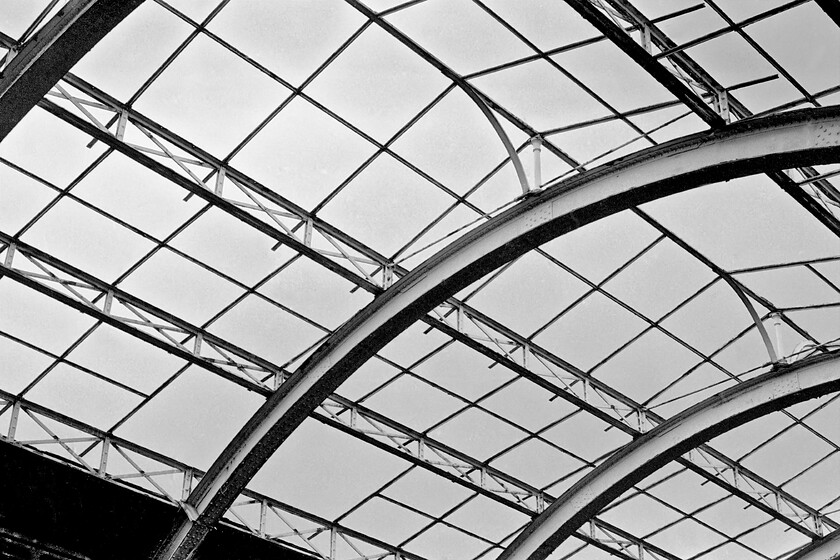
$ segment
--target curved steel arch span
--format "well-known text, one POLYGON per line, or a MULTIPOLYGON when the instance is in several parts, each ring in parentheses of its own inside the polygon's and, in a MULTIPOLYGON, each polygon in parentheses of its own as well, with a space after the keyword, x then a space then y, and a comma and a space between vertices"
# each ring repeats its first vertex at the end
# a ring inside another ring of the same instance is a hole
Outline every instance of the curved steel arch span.
POLYGON ((184 504, 187 518, 177 523, 154 557, 158 559, 188 559, 247 483, 295 428, 331 393, 363 363, 434 306, 491 271, 542 244, 590 222, 649 201, 709 183, 767 171, 840 161, 840 106, 791 112, 734 124, 720 131, 697 134, 646 150, 579 175, 526 198, 521 203, 452 243, 394 284, 338 330, 264 403, 234 438, 184 504))
POLYGON ((66 5, 25 43, 0 74, 0 141, 4 138, 13 128, 87 52, 119 23, 145 0, 70 0, 66 5))
MULTIPOLYGON (((840 390, 840 352, 835 352, 778 368, 713 396, 684 411, 627 445, 578 482, 528 525, 500 556, 498 560, 543 560, 585 522, 626 491, 649 475, 681 455, 714 437, 756 418, 808 399, 840 390)), ((838 546, 838 540, 827 540, 826 545, 805 558, 822 558, 822 552, 838 546)))

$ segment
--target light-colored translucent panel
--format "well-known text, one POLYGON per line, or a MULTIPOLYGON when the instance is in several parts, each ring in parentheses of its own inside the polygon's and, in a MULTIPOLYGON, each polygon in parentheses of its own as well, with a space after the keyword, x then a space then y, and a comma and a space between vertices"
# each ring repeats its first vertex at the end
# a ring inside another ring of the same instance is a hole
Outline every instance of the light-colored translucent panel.
POLYGON ((104 430, 110 429, 116 422, 140 403, 140 397, 65 364, 60 364, 54 368, 25 395, 27 399, 104 430))
POLYGON ((691 112, 682 105, 679 105, 632 117, 629 119, 643 130, 649 132, 649 136, 660 143, 708 129, 708 125, 701 120, 697 115, 691 112))
POLYGON ((804 546, 810 542, 808 538, 797 531, 787 530, 787 525, 775 520, 739 538, 739 542, 754 549, 760 553, 772 557, 776 557, 780 552, 787 551, 804 546))
POLYGON ((538 488, 542 488, 584 467, 583 463, 540 440, 529 439, 511 449, 492 461, 492 465, 503 472, 511 475, 526 483, 538 488))
POLYGON ((598 292, 588 297, 534 338, 535 342, 548 349, 581 369, 588 370, 644 329, 646 323, 598 292))
POLYGON ((193 20, 198 23, 202 22, 221 2, 220 0, 167 0, 167 3, 193 20))
POLYGON ((802 311, 786 312, 788 316, 819 342, 828 342, 837 340, 840 336, 840 308, 834 307, 830 308, 806 310, 802 311))
POLYGON ((677 520, 680 516, 677 512, 646 495, 637 495, 617 505, 613 505, 599 514, 599 518, 611 523, 616 524, 623 529, 635 535, 643 536, 654 531, 664 525, 677 520))
POLYGON ((90 141, 89 137, 55 117, 38 108, 33 108, 18 124, 0 144, 0 155, 23 168, 59 187, 64 187, 75 178, 105 150, 100 143, 90 149, 85 146, 90 141))
POLYGON ((386 18, 436 57, 460 74, 465 74, 533 54, 530 49, 474 3, 466 0, 429 0, 409 9, 398 12, 386 18))
POLYGON ((444 520, 491 541, 496 542, 524 526, 530 520, 528 516, 503 505, 484 496, 479 495, 448 516, 444 520))
POLYGON ((616 269, 630 259, 656 238, 657 232, 630 212, 626 211, 581 227, 542 246, 545 251, 593 282, 600 282, 616 269))
MULTIPOLYGON (((443 99, 393 144, 393 150, 456 193, 462 194, 468 191, 494 166, 501 162, 507 155, 502 144, 489 122, 472 100, 460 90, 455 90, 443 99)), ((511 198, 522 191, 515 182, 512 186, 511 198)))
POLYGON ((288 90, 206 36, 199 34, 139 99, 135 107, 149 117, 217 156, 225 156, 275 108, 289 95, 288 90))
POLYGON ((414 534, 433 521, 429 518, 379 497, 375 497, 343 519, 342 524, 347 527, 359 531, 368 536, 379 539, 390 544, 397 544, 414 534))
MULTIPOLYGON (((477 293, 470 301, 471 305, 525 336, 529 335, 552 319, 558 313, 572 303, 589 290, 588 286, 541 255, 531 252, 521 257, 477 293)), ((486 280, 478 281, 479 285, 486 280)))
POLYGON ((348 510, 408 466, 406 462, 366 444, 344 433, 312 420, 306 420, 274 454, 255 476, 249 487, 309 512, 332 519, 348 510))
POLYGON ((17 41, 35 19, 46 8, 49 3, 47 0, 6 0, 3 4, 3 17, 0 21, 0 31, 11 36, 17 41))
POLYGON ((620 121, 613 121, 550 135, 550 140, 561 148, 586 168, 591 168, 606 162, 637 151, 651 145, 649 141, 641 138, 639 133, 620 121))
POLYGON ((772 435, 785 428, 791 424, 791 420, 781 412, 775 412, 742 425, 723 434, 713 439, 709 443, 713 448, 737 460, 741 458, 772 435))
POLYGON ((719 369, 710 364, 706 363, 680 378, 675 384, 651 401, 651 408, 660 415, 667 418, 672 416, 694 404, 714 395, 727 388, 735 383, 731 378, 719 369))
MULTIPOLYGON (((757 329, 753 327, 750 331, 718 353, 714 357, 715 362, 733 374, 740 375, 749 371, 750 373, 742 378, 746 379, 762 371, 755 368, 769 365, 770 356, 757 329)), ((792 351, 793 347, 803 338, 785 324, 781 325, 778 339, 775 330, 773 319, 765 319, 763 323, 770 337, 777 354, 783 356, 792 351), (783 342, 780 349, 777 343, 779 338, 783 342)))
POLYGON ((322 331, 298 318, 254 296, 250 295, 211 326, 210 330, 221 337, 279 365, 291 360, 324 336, 322 331))
POLYGON ((512 373, 505 368, 499 366, 491 368, 492 362, 487 358, 461 344, 453 343, 431 357, 420 365, 414 368, 414 372, 445 388, 463 396, 468 399, 473 400, 487 393, 513 377, 512 373))
POLYGON ((439 72, 410 50, 377 26, 371 26, 331 63, 306 90, 308 94, 375 138, 383 142, 390 138, 410 119, 435 98, 448 84, 448 80, 439 72))
MULTIPOLYGON (((649 493, 670 505, 685 512, 694 512, 728 495, 726 491, 714 484, 709 484, 707 480, 690 471, 686 470, 650 488, 649 493)), ((648 486, 645 482, 641 486, 648 486)))
POLYGON ((201 469, 207 469, 239 429, 264 401, 261 397, 193 365, 153 398, 116 431, 117 435, 201 469))
POLYGON ((375 357, 366 362, 356 371, 338 388, 337 393, 348 398, 355 400, 359 399, 376 389, 381 385, 399 373, 398 370, 377 357, 375 357))
POLYGON ((783 483, 826 455, 833 451, 833 447, 829 444, 801 426, 794 426, 742 461, 744 466, 756 472, 760 472, 762 476, 777 484, 783 483))
POLYGON ((606 283, 604 289, 652 320, 661 317, 713 279, 714 275, 710 269, 669 240, 663 240, 611 280, 606 283))
POLYGON ((435 186, 390 156, 382 154, 364 170, 329 203, 321 213, 324 219, 384 254, 391 254, 408 242, 454 200, 435 186))
POLYGON ((786 3, 786 0, 717 0, 716 4, 724 10, 725 12, 733 21, 738 22, 753 16, 770 10, 786 3))
POLYGON ((813 265, 815 269, 836 287, 840 288, 840 260, 828 261, 830 262, 817 263, 813 265))
POLYGON ((112 96, 122 100, 128 100, 186 38, 192 30, 190 26, 155 2, 145 2, 106 36, 73 67, 72 72, 95 85, 112 96))
POLYGON ((795 267, 763 271, 739 275, 738 279, 759 295, 767 299, 778 307, 787 307, 802 306, 837 302, 840 298, 840 294, 811 271, 803 267, 795 267))
POLYGON ((735 98, 740 101, 753 113, 758 113, 769 110, 795 100, 801 99, 802 95, 790 82, 780 77, 772 81, 758 84, 742 89, 732 93, 735 98))
MULTIPOLYGON (((0 362, 3 366, 0 370, 0 389, 12 393, 17 393, 22 390, 38 376, 53 360, 48 356, 33 349, 16 342, 4 336, 0 336, 0 362)), ((5 320, 0 324, 5 331, 5 320)))
POLYGON ((691 0, 635 0, 632 4, 650 19, 653 19, 697 4, 691 0))
POLYGON ((840 81, 840 66, 837 59, 837 54, 840 50, 840 29, 813 1, 800 6, 746 28, 747 33, 788 71, 806 90, 813 92, 837 85, 840 81))
POLYGON ((533 127, 540 131, 605 116, 610 114, 605 107, 571 80, 544 60, 538 60, 475 79, 472 83, 495 101, 506 107, 533 127))
POLYGON ((594 461, 603 457, 625 444, 630 442, 630 436, 621 430, 614 428, 587 412, 580 412, 542 434, 545 438, 566 449, 570 452, 589 461, 594 461), (586 438, 581 436, 587 434, 586 438))
POLYGON ((184 320, 196 325, 202 324, 241 294, 241 290, 229 282, 168 250, 160 250, 126 279, 121 285, 124 290, 184 320))
POLYGON ((837 238, 766 177, 752 176, 699 188, 647 204, 643 209, 725 270, 788 262, 837 255, 838 249, 837 238))
POLYGON ((739 35, 728 33, 724 35, 686 50, 686 53, 702 66, 724 87, 730 87, 739 83, 755 79, 763 78, 776 73, 775 69, 739 35))
POLYGON ((468 232, 477 227, 484 221, 477 212, 458 202, 454 209, 446 208, 446 215, 425 233, 409 244, 400 249, 398 263, 408 269, 418 265, 431 256, 468 232))
MULTIPOLYGON (((678 44, 680 44, 726 27, 726 22, 712 10, 707 7, 660 23, 656 25, 671 39, 678 44)), ((649 17, 653 17, 653 11, 649 10, 649 5, 657 3, 665 9, 665 13, 669 13, 682 7, 686 7, 697 4, 689 1, 684 2, 685 6, 676 6, 674 2, 666 0, 654 0, 633 3, 649 17)))
POLYGON ((516 381, 481 402, 483 407, 531 431, 537 431, 554 422, 574 411, 574 407, 561 399, 552 399, 554 394, 538 386, 533 382, 522 379, 516 381))
POLYGON ((209 29, 258 62, 294 85, 299 85, 307 78, 365 22, 364 17, 347 4, 321 0, 304 2, 299 0, 284 2, 243 0, 234 0, 225 6, 221 13, 209 24, 209 29))
POLYGON ((690 519, 686 519, 647 539, 652 543, 681 557, 691 557, 724 542, 727 538, 690 519))
POLYGON ((107 325, 101 325, 75 349, 69 354, 68 359, 107 377, 143 392, 150 393, 174 373, 184 362, 163 351, 124 332, 107 325))
POLYGON ((601 41, 594 44, 555 55, 553 59, 616 109, 623 112, 628 110, 673 100, 673 95, 610 41, 601 41))
MULTIPOLYGON (((812 469, 798 477, 785 486, 786 490, 812 506, 822 508, 827 504, 836 500, 840 491, 840 454, 835 454, 821 462, 812 469)), ((835 414, 834 423, 840 425, 840 415, 835 414)), ((836 510, 836 506, 827 508, 827 512, 836 510)))
POLYGON ((47 187, 41 183, 5 165, 0 165, 0 230, 9 235, 15 235, 24 226, 54 197, 54 193, 47 187))
POLYGON ((175 237, 171 245, 245 284, 252 285, 266 276, 287 260, 291 254, 290 250, 270 251, 275 243, 274 239, 268 236, 221 210, 212 208, 175 237))
POLYGON ((464 403, 429 385, 413 377, 404 375, 388 385, 364 402, 366 406, 419 432, 423 432, 463 407, 464 403))
POLYGON ((734 536, 742 533, 769 520, 770 516, 754 507, 745 507, 745 502, 733 496, 697 513, 696 517, 700 520, 711 525, 720 531, 730 536, 734 536))
POLYGON ((704 354, 710 353, 721 346, 745 328, 751 325, 752 321, 747 309, 730 286, 720 280, 663 321, 662 326, 673 333, 704 354))
POLYGON ((307 258, 298 258, 260 288, 260 292, 297 312, 302 314, 329 328, 336 328, 372 300, 372 296, 364 290, 353 290, 354 284, 331 272, 307 258))
POLYGON ((596 31, 580 16, 570 7, 564 3, 547 0, 491 0, 484 3, 542 50, 546 50, 596 36, 596 31))
POLYGON ((295 99, 246 145, 232 160, 234 166, 261 182, 275 192, 306 208, 311 209, 352 174, 376 150, 373 146, 335 120, 305 101, 295 99))
POLYGON ((433 350, 439 347, 447 341, 447 337, 436 330, 421 322, 417 322, 404 331, 381 350, 380 355, 395 362, 404 367, 410 366, 433 350))
POLYGON ((76 202, 65 198, 59 202, 39 220, 22 236, 22 240, 104 281, 113 281, 153 247, 152 243, 113 221, 100 215, 76 202))
POLYGON ((816 430, 822 435, 830 440, 833 444, 840 445, 840 398, 836 394, 811 401, 815 406, 819 405, 822 408, 806 418, 806 424, 810 427, 816 430))
POLYGON ((59 302, 28 287, 8 279, 3 279, 0 283, 0 330, 55 353, 60 354, 89 327, 93 324, 94 320, 59 302))
POLYGON ((118 153, 113 153, 101 163, 73 189, 74 194, 131 225, 140 229, 159 239, 163 239, 202 207, 202 201, 196 197, 184 202, 184 191, 162 177, 118 153))
POLYGON ((424 469, 416 467, 387 488, 382 494, 399 501, 413 508, 434 516, 439 516, 467 498, 471 492, 462 486, 455 484, 424 469))
POLYGON ((443 425, 429 433, 432 437, 479 460, 485 460, 523 438, 526 433, 478 409, 472 408, 448 421, 443 425))
POLYGON ((426 558, 441 558, 445 559, 456 558, 471 558, 477 555, 488 547, 487 543, 448 526, 437 524, 406 545, 405 549, 426 558))

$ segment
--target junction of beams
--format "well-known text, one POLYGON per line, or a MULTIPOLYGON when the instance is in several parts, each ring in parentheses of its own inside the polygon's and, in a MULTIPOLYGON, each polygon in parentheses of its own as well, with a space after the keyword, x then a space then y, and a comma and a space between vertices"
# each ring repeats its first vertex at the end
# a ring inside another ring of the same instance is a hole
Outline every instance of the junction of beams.
POLYGON ((14 127, 81 58, 99 41, 136 8, 141 4, 144 0, 71 0, 22 46, 0 74, 0 142, 14 127))
POLYGON ((198 514, 195 521, 185 520, 159 549, 157 559, 188 558, 238 493, 274 451, 314 408, 370 357, 431 308, 475 280, 533 248, 585 224, 639 204, 714 181, 790 167, 836 162, 840 157, 840 138, 827 133, 840 127, 840 109, 830 108, 794 112, 735 124, 719 132, 697 134, 634 154, 624 159, 569 179, 528 199, 461 238, 408 274, 343 326, 260 408, 211 468, 188 501, 198 514))
MULTIPOLYGON (((792 365, 784 366, 723 391, 682 412, 621 449, 577 483, 528 526, 520 534, 502 554, 500 560, 544 560, 583 523, 646 477, 676 458, 710 439, 757 418, 800 402, 840 390, 840 353, 834 352, 803 360, 792 365)), ((811 558, 827 558, 818 552, 811 558)))

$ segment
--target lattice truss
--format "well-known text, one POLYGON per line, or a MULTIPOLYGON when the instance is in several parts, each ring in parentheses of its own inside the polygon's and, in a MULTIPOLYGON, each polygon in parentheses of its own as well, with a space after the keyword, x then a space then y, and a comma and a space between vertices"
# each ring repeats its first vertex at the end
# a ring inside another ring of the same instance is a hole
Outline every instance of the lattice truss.
MULTIPOLYGON (((650 2, 573 0, 550 7, 499 1, 324 2, 307 15, 235 0, 203 5, 149 0, 54 86, 0 146, 0 270, 0 435, 3 439, 180 507, 237 427, 340 325, 428 256, 520 200, 513 163, 474 100, 500 121, 535 191, 648 146, 751 117, 838 103, 840 82, 836 61, 840 30, 820 1, 679 3, 660 11, 650 2), (319 18, 329 21, 297 46, 312 57, 295 67, 277 51, 259 49, 264 29, 294 19, 302 30, 319 18), (119 67, 117 60, 151 30, 161 30, 161 45, 119 67), (819 39, 806 65, 797 51, 809 32, 819 39), (667 92, 671 79, 685 89, 679 98, 667 92), (173 449, 189 439, 196 449, 173 449)), ((404 333, 318 407, 298 433, 225 515, 225 523, 323 559, 388 558, 493 558, 559 495, 625 444, 697 401, 784 363, 837 348, 840 337, 839 167, 820 165, 739 180, 736 191, 717 184, 641 206, 564 236, 501 268, 439 306, 404 333), (336 459, 311 473, 304 458, 324 437, 336 459)), ((554 554, 556 558, 783 558, 840 527, 840 403, 833 396, 785 410, 689 452, 592 518, 554 554)), ((1 70, 65 2, 34 3, 0 24, 1 70)))

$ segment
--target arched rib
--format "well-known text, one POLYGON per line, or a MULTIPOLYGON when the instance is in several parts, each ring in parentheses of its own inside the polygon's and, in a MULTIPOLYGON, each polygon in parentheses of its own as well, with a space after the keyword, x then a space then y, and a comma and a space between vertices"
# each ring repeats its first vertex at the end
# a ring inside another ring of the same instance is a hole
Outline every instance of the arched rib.
POLYGON ((663 466, 706 441, 754 419, 803 401, 840 390, 840 352, 836 351, 776 369, 713 396, 682 412, 626 446, 578 482, 528 525, 500 556, 499 560, 543 560, 581 525, 626 491, 663 466))
POLYGON ((4 138, 13 128, 88 51, 130 13, 144 0, 70 0, 65 6, 24 44, 2 72, 0 79, 0 141, 4 138))
POLYGON ((825 537, 810 544, 799 551, 795 554, 787 558, 787 560, 835 560, 840 558, 840 530, 836 530, 825 537))
POLYGON ((408 274, 335 332, 251 418, 223 452, 189 498, 186 508, 190 517, 178 523, 167 540, 159 548, 156 559, 188 559, 204 537, 266 460, 319 403, 380 349, 438 303, 507 262, 544 243, 574 229, 633 206, 708 183, 778 169, 840 161, 840 106, 793 112, 737 123, 721 131, 693 135, 638 153, 571 178, 530 197, 445 248, 408 274))

